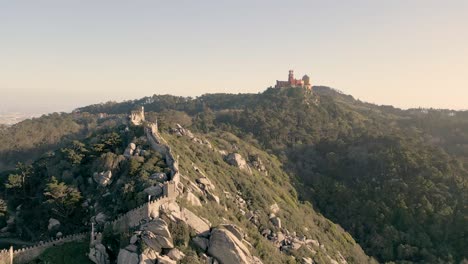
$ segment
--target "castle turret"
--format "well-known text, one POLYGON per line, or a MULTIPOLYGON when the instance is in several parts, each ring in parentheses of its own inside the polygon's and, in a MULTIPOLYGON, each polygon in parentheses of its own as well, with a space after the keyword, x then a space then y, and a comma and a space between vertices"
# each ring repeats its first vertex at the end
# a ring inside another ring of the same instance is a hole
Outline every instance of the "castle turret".
POLYGON ((142 105, 141 108, 138 110, 131 111, 130 118, 130 122, 134 125, 140 125, 145 121, 144 108, 142 105))
POLYGON ((311 88, 310 77, 308 75, 304 75, 302 79, 303 81, 303 87, 310 90, 311 88))
POLYGON ((304 75, 302 79, 304 81, 304 85, 310 85, 310 77, 308 75, 304 75))
POLYGON ((290 85, 294 84, 294 72, 293 70, 289 70, 288 81, 288 82, 290 85))

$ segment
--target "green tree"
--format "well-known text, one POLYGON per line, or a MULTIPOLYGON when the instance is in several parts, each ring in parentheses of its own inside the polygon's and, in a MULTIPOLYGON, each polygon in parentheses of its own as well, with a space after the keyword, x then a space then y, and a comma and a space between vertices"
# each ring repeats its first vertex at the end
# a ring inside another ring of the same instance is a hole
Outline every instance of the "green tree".
POLYGON ((55 177, 52 177, 51 181, 47 184, 44 192, 44 196, 47 197, 47 203, 51 206, 51 210, 60 217, 65 218, 69 217, 73 212, 75 210, 78 203, 82 198, 81 194, 75 187, 71 187, 62 182, 58 182, 55 177))
POLYGON ((21 175, 17 174, 11 174, 7 176, 9 177, 8 178, 6 184, 5 182, 5 187, 8 189, 19 189, 23 187, 22 179, 21 175))

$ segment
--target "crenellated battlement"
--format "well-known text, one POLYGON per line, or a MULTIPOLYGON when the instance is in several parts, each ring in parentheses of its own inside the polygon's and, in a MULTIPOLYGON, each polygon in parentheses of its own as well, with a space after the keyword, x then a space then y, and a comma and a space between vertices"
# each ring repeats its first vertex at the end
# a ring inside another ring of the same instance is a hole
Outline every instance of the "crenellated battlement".
POLYGON ((14 249, 14 254, 16 254, 32 250, 43 247, 47 247, 54 246, 68 242, 76 241, 85 239, 88 233, 86 232, 82 232, 84 233, 74 234, 68 235, 61 238, 53 238, 44 242, 40 242, 39 244, 32 246, 15 250, 14 249))
POLYGON ((117 217, 114 221, 105 224, 112 227, 115 232, 125 232, 130 228, 135 227, 151 219, 158 218, 161 205, 169 202, 174 201, 175 197, 162 196, 154 200, 148 202, 128 212, 117 217))
POLYGON ((142 222, 159 217, 159 210, 160 206, 168 202, 173 201, 178 197, 177 186, 180 180, 180 175, 177 161, 170 147, 164 139, 160 135, 158 131, 157 124, 153 123, 145 123, 144 127, 145 133, 150 144, 153 149, 163 155, 167 164, 171 171, 171 176, 169 181, 163 183, 163 195, 155 200, 152 200, 119 216, 113 221, 106 224, 111 226, 116 231, 123 232, 132 227, 139 226, 142 222))
POLYGON ((56 246, 71 242, 84 241, 87 237, 89 233, 79 233, 65 236, 61 238, 54 238, 44 242, 40 242, 39 244, 32 246, 24 248, 13 250, 4 250, 0 251, 0 264, 9 264, 12 258, 14 259, 16 264, 28 263, 38 257, 47 249, 56 246))

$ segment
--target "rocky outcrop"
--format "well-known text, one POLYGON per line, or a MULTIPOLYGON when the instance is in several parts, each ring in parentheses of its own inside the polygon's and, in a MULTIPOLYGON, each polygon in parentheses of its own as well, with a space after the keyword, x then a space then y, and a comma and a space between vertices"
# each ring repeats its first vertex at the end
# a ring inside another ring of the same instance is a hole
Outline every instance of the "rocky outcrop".
POLYGON ((199 185, 199 186, 202 190, 207 191, 214 190, 215 188, 215 187, 207 177, 203 177, 196 180, 196 181, 199 185))
POLYGON ((170 219, 174 222, 179 221, 184 222, 198 234, 208 233, 210 229, 210 225, 208 221, 203 219, 199 217, 189 210, 185 208, 181 208, 177 203, 173 202, 165 204, 161 207, 164 214, 170 219))
POLYGON ((130 143, 124 152, 124 157, 129 158, 133 156, 136 149, 136 145, 134 143, 130 143))
POLYGON ((144 231, 141 235, 142 242, 147 246, 153 250, 159 253, 161 253, 163 249, 170 249, 174 247, 172 239, 172 237, 166 237, 158 235, 156 235, 153 233, 148 231, 144 231))
POLYGON ((270 212, 273 214, 277 214, 280 210, 280 208, 277 203, 275 203, 271 205, 270 208, 270 212))
POLYGON ((191 131, 182 127, 180 124, 176 124, 176 125, 177 126, 170 131, 178 136, 185 136, 191 139, 195 138, 195 137, 191 131))
POLYGON ((171 238, 171 234, 169 231, 168 225, 164 220, 160 219, 156 219, 151 221, 146 224, 142 225, 140 229, 145 231, 149 231, 156 235, 159 235, 167 238, 171 238))
POLYGON ((162 183, 163 182, 167 181, 169 180, 168 176, 164 173, 156 173, 152 174, 149 178, 149 179, 157 181, 162 183))
POLYGON ((108 264, 110 263, 108 254, 107 254, 105 246, 103 244, 99 243, 92 247, 90 249, 89 257, 92 262, 96 264, 108 264))
POLYGON ((117 264, 139 264, 139 258, 137 254, 138 253, 128 251, 127 249, 121 249, 119 252, 117 260, 117 264))
POLYGON ((142 229, 141 238, 142 242, 155 251, 155 252, 160 253, 164 249, 170 249, 174 248, 173 240, 167 224, 164 220, 160 219, 156 219, 140 227, 141 231, 142 229))
POLYGON ((190 191, 186 193, 186 199, 190 205, 191 204, 192 206, 196 206, 198 207, 202 206, 200 199, 190 191))
POLYGON ((207 250, 209 245, 209 241, 208 239, 203 237, 197 237, 199 236, 192 238, 192 242, 193 242, 195 246, 203 252, 207 252, 205 251, 207 250))
POLYGON ((236 236, 226 229, 222 229, 216 228, 211 233, 209 243, 208 254, 213 257, 217 259, 220 263, 225 264, 247 264, 256 263, 257 259, 253 257, 248 249, 236 236))
POLYGON ((252 172, 249 166, 246 161, 240 154, 236 153, 230 153, 225 157, 225 161, 232 166, 235 166, 244 171, 249 173, 253 173, 252 172))
POLYGON ((135 231, 133 235, 130 239, 130 244, 124 249, 119 250, 118 263, 134 263, 143 264, 166 263, 176 263, 176 261, 181 259, 185 256, 182 252, 175 250, 172 236, 169 230, 168 225, 164 220, 158 218, 139 226, 138 231, 135 231), (144 249, 138 256, 138 245, 144 249))
POLYGON ((103 213, 102 212, 98 213, 95 217, 92 217, 92 222, 93 222, 99 225, 103 225, 106 221, 107 220, 107 216, 103 213))
POLYGON ((49 219, 48 230, 51 231, 55 229, 58 229, 59 228, 61 224, 57 219, 51 218, 49 219))
POLYGON ((163 186, 161 185, 154 185, 156 186, 152 186, 145 189, 144 190, 145 193, 154 197, 158 197, 162 195, 163 193, 163 186))
POLYGON ((154 264, 157 260, 159 256, 159 254, 150 248, 146 248, 140 255, 139 260, 140 258, 140 260, 139 264, 154 264))
POLYGON ((157 262, 157 264, 177 264, 177 261, 173 260, 168 256, 159 256, 157 262))
POLYGON ((278 228, 281 228, 282 227, 281 220, 279 217, 275 216, 275 214, 271 214, 270 216, 270 220, 273 225, 278 228))
POLYGON ((106 172, 94 173, 93 177, 94 181, 102 187, 108 186, 112 181, 112 172, 110 171, 104 171, 106 172))
POLYGON ((179 250, 175 248, 173 249, 171 249, 167 254, 168 257, 175 261, 179 261, 183 259, 185 256, 186 255, 179 250))
POLYGON ((268 175, 268 172, 260 157, 257 155, 249 155, 249 163, 251 167, 266 175, 268 175))
POLYGON ((176 124, 176 127, 171 129, 171 133, 172 133, 180 137, 183 136, 187 137, 188 138, 194 142, 199 144, 204 145, 211 149, 212 149, 212 146, 210 142, 205 139, 201 139, 196 137, 195 136, 190 130, 183 128, 180 124, 176 124))
POLYGON ((241 241, 243 240, 244 236, 244 235, 240 228, 235 225, 231 224, 222 224, 220 227, 224 228, 233 234, 237 238, 241 241))

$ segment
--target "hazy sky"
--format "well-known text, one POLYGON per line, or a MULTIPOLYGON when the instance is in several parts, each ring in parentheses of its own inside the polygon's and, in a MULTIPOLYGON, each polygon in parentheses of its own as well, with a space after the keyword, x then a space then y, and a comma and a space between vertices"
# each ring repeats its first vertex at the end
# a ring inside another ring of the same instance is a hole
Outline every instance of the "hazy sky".
POLYGON ((366 101, 381 104, 390 104, 400 107, 426 107, 468 109, 468 0, 398 0, 378 1, 374 0, 272 1, 175 0, 165 1, 128 1, 68 0, 44 1, 0 0, 0 111, 50 111, 69 110, 82 105, 111 100, 133 99, 154 94, 170 94, 191 96, 217 92, 259 92, 281 80, 286 79, 288 70, 293 68, 298 76, 308 73, 314 84, 331 86, 366 101))

